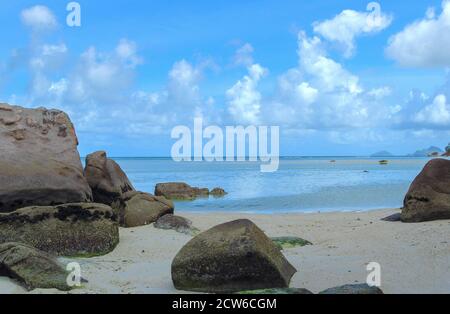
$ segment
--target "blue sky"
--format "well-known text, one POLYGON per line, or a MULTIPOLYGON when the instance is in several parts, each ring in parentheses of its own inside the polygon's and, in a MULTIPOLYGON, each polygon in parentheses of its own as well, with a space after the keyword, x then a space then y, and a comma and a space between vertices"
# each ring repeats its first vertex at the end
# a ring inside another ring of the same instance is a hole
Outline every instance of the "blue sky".
POLYGON ((367 10, 369 2, 352 0, 290 1, 258 0, 172 1, 77 1, 81 6, 81 27, 66 26, 66 1, 19 1, 0 3, 0 19, 5 27, 0 32, 0 101, 31 107, 43 106, 63 109, 69 113, 76 126, 82 155, 98 149, 107 150, 111 156, 168 156, 174 140, 170 138, 171 129, 179 124, 191 126, 195 117, 202 116, 209 124, 226 125, 280 125, 282 155, 366 155, 383 149, 402 155, 432 145, 443 147, 450 141, 450 86, 447 80, 447 69, 450 65, 450 4, 445 1, 378 1, 381 9, 378 15, 367 10))

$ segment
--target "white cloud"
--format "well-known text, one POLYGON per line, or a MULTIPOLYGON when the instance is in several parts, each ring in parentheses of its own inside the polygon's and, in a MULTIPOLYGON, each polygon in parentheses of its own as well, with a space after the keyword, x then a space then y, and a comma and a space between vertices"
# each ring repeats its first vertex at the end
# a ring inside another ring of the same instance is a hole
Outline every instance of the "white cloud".
MULTIPOLYGON (((264 109, 264 116, 269 123, 275 121, 287 128, 297 130, 330 130, 338 133, 346 129, 364 129, 386 125, 393 109, 384 103, 384 99, 390 94, 390 89, 386 87, 376 88, 366 92, 359 82, 359 77, 353 74, 343 67, 343 65, 328 57, 321 39, 316 36, 308 37, 303 31, 298 34, 298 48, 299 64, 297 68, 290 69, 278 79, 278 92, 264 109)), ((364 132, 368 136, 375 137, 371 132, 364 132)), ((335 132, 333 138, 338 138, 335 132)))
POLYGON ((450 106, 447 102, 446 95, 437 95, 434 99, 432 103, 421 110, 414 116, 414 121, 426 125, 430 125, 440 127, 445 127, 450 128, 450 106))
POLYGON ((377 15, 373 12, 360 12, 352 10, 344 10, 332 19, 314 23, 314 31, 330 41, 340 44, 343 48, 345 57, 351 57, 354 53, 356 48, 355 41, 356 37, 363 35, 374 34, 388 27, 392 21, 392 17, 381 12, 377 15))
POLYGON ((434 9, 428 9, 425 18, 408 25, 400 32, 390 38, 386 52, 387 56, 391 58, 401 65, 407 67, 446 67, 450 66, 450 55, 448 52, 450 49, 450 1, 446 0, 442 4, 442 12, 440 16, 436 16, 434 9))
POLYGON ((23 24, 31 28, 36 31, 49 30, 55 28, 57 25, 57 21, 53 13, 47 6, 37 5, 32 7, 25 9, 21 12, 21 19, 23 24))
POLYGON ((254 63, 253 57, 252 55, 254 51, 254 48, 248 43, 246 43, 236 51, 234 58, 234 64, 237 65, 249 66, 254 63))
POLYGON ((246 124, 257 124, 260 122, 261 102, 262 97, 257 87, 261 78, 267 74, 267 70, 258 64, 253 64, 248 67, 248 75, 245 76, 226 92, 226 94, 228 101, 228 110, 230 114, 236 122, 246 124))

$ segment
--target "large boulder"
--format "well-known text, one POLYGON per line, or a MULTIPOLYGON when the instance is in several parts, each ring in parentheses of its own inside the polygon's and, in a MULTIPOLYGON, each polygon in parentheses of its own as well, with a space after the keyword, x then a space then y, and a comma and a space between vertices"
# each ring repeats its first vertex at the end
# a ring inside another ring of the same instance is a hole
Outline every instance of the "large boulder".
POLYGON ((38 250, 30 246, 18 243, 5 243, 0 245, 0 276, 7 276, 20 282, 26 289, 31 290, 38 288, 45 289, 58 289, 66 292, 72 288, 67 285, 67 278, 69 274, 64 269, 53 257, 44 252, 38 250))
POLYGON ((69 118, 64 112, 57 110, 48 110, 44 108, 34 109, 27 109, 0 103, 0 212, 10 212, 22 207, 34 205, 42 206, 76 202, 92 202, 91 190, 83 174, 82 164, 77 149, 78 142, 74 128, 69 118))
POLYGON ((133 186, 128 178, 121 168, 114 160, 107 158, 107 154, 103 151, 99 151, 91 154, 86 157, 86 164, 84 172, 86 178, 92 190, 94 202, 111 205, 116 201, 121 198, 124 193, 134 190, 133 186))
POLYGON ((184 246, 174 259, 172 265, 172 277, 175 287, 180 290, 213 293, 225 293, 272 288, 288 288, 291 277, 295 274, 296 270, 285 258, 277 247, 255 224, 248 220, 237 220, 217 226, 197 236, 184 246))
POLYGON ((168 214, 173 214, 174 210, 173 202, 162 197, 158 197, 147 193, 139 192, 128 192, 123 195, 120 201, 122 205, 113 205, 119 208, 120 221, 121 225, 128 228, 131 227, 135 227, 147 225, 156 222, 161 217, 168 214))
POLYGON ((199 197, 209 197, 209 190, 206 188, 200 188, 192 187, 185 183, 175 182, 170 183, 160 183, 156 185, 155 190, 155 196, 163 196, 168 199, 177 200, 193 200, 199 197))
POLYGON ((450 219, 450 161, 445 159, 434 159, 427 163, 422 171, 413 182, 405 198, 401 216, 402 222, 420 222, 444 219, 450 219))
POLYGON ((40 250, 59 256, 82 256, 103 255, 112 251, 119 242, 119 232, 117 218, 110 207, 102 204, 88 203, 68 204, 55 206, 37 207, 31 207, 20 209, 14 212, 0 215, 0 243, 18 242, 30 245, 40 250))

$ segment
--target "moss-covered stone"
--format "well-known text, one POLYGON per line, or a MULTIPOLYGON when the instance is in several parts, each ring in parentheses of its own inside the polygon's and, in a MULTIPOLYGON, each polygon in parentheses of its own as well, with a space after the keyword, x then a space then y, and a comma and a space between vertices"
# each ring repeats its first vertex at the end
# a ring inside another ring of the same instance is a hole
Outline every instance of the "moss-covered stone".
POLYGON ((46 252, 60 256, 80 256, 103 255, 112 251, 119 242, 119 231, 117 217, 109 206, 92 203, 83 203, 79 204, 67 204, 55 206, 33 207, 24 208, 8 214, 0 214, 0 243, 15 242, 27 244, 46 252))
POLYGON ((383 294, 383 292, 380 288, 376 287, 370 287, 369 285, 365 284, 358 284, 354 285, 347 285, 331 288, 321 292, 318 294, 336 294, 340 295, 349 294, 362 294, 360 295, 369 294, 383 294))
POLYGON ((307 294, 313 294, 312 292, 306 289, 300 288, 286 288, 284 289, 266 289, 260 290, 242 291, 237 293, 237 294, 250 295, 282 295, 307 294))
POLYGON ((56 289, 66 291, 72 289, 67 284, 67 280, 68 272, 51 256, 30 246, 17 243, 0 244, 0 276, 6 276, 16 280, 28 290, 32 290, 37 288, 46 289, 56 289))
POLYGON ((217 226, 200 234, 194 238, 182 248, 175 258, 172 264, 172 277, 175 287, 180 290, 214 293, 232 293, 240 291, 273 288, 287 288, 292 277, 296 270, 285 258, 273 242, 255 224, 248 220, 237 220, 217 226))
POLYGON ((281 250, 286 249, 294 248, 297 247, 301 247, 310 245, 314 245, 312 243, 308 241, 301 238, 295 237, 274 237, 276 238, 272 238, 272 240, 281 250))

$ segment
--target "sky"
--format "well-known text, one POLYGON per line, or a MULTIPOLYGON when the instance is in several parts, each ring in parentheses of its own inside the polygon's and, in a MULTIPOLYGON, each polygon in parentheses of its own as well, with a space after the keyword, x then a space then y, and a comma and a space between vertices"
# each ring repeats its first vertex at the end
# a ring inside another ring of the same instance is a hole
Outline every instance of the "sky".
POLYGON ((37 107, 58 108, 68 113, 76 126, 81 156, 97 150, 106 150, 110 156, 169 156, 175 140, 170 137, 173 127, 184 125, 193 128, 194 118, 202 117, 206 126, 280 126, 280 155, 289 156, 362 156, 385 150, 398 154, 406 154, 434 145, 444 148, 450 141, 450 77, 450 1, 401 1, 317 0, 221 0, 209 1, 161 0, 139 1, 135 0, 95 1, 79 0, 81 25, 73 27, 66 23, 68 1, 59 0, 35 1, 0 1, 0 101, 32 108, 37 107))

